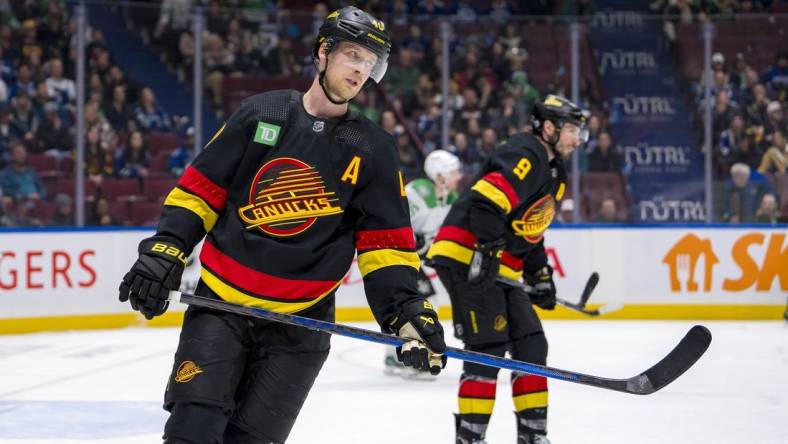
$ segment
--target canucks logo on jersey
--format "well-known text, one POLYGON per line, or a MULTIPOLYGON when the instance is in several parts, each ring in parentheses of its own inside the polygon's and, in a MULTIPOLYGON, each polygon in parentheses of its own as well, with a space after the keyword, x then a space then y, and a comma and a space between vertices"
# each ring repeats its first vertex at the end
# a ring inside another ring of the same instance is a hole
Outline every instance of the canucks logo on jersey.
POLYGON ((271 160, 263 165, 256 175, 249 193, 249 204, 239 209, 238 213, 248 230, 256 228, 267 234, 280 237, 296 235, 303 232, 313 225, 318 217, 342 213, 343 209, 336 203, 339 199, 334 192, 326 192, 323 178, 315 168, 297 159, 284 157, 271 160))

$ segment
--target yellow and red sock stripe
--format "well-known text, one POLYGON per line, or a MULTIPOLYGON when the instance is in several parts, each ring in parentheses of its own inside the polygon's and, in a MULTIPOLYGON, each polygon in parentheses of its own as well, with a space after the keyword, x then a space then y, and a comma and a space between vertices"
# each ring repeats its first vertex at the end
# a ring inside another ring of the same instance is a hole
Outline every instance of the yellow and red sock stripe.
POLYGON ((520 412, 528 409, 543 408, 547 407, 548 403, 548 395, 547 380, 544 376, 526 375, 518 375, 513 378, 512 383, 512 395, 516 412, 520 412))
POLYGON ((401 227, 392 229, 360 230, 355 232, 355 244, 358 254, 358 265, 362 276, 384 267, 401 265, 412 267, 418 270, 420 265, 420 260, 415 250, 416 245, 412 227, 401 227))
POLYGON ((221 251, 207 239, 202 248, 200 259, 202 265, 201 276, 204 282, 216 293, 226 301, 244 305, 262 308, 278 312, 289 313, 300 311, 317 303, 339 286, 342 280, 310 280, 288 279, 264 273, 241 264, 221 251))
POLYGON ((492 379, 472 378, 461 378, 458 396, 458 405, 460 414, 479 414, 488 415, 492 414, 496 393, 496 381, 492 379))
POLYGON ((194 167, 188 166, 184 172, 176 187, 169 193, 165 200, 164 205, 182 207, 194 213, 202 219, 205 231, 209 232, 215 224, 220 213, 224 211, 227 197, 227 190, 219 186, 205 176, 194 167))
POLYGON ((498 172, 494 172, 486 175, 476 182, 471 189, 477 192, 498 206, 507 214, 519 204, 520 200, 514 188, 504 176, 498 172))

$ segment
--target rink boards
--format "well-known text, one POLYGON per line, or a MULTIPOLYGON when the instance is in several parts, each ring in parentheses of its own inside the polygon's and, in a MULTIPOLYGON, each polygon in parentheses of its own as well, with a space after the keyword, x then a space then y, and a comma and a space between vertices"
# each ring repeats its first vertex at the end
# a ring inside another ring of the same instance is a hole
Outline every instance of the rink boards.
MULTIPOLYGON (((722 319, 755 320, 781 319, 788 293, 788 245, 785 228, 739 227, 656 227, 584 226, 567 228, 552 228, 545 240, 560 297, 572 301, 577 299, 589 275, 596 270, 601 276, 590 305, 623 303, 621 310, 605 315, 605 319, 722 319)), ((135 259, 137 242, 153 233, 144 229, 111 229, 107 230, 68 230, 0 231, 0 334, 52 330, 122 327, 132 325, 176 325, 181 322, 183 306, 172 306, 166 315, 149 323, 117 300, 118 283, 135 259)), ((365 299, 362 279, 354 262, 337 294, 337 320, 342 321, 373 320, 365 299)), ((193 289, 200 273, 196 253, 184 276, 184 290, 193 289)), ((442 319, 449 319, 448 297, 432 271, 427 269, 440 298, 442 319)), ((554 311, 540 313, 545 319, 585 319, 582 315, 560 308, 554 311)))

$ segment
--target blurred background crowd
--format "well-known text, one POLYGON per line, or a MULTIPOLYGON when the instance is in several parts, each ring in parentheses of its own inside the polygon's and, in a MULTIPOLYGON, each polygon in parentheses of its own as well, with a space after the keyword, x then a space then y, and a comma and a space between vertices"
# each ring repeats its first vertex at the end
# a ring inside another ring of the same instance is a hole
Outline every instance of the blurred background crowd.
MULTIPOLYGON (((169 77, 186 91, 192 86, 196 42, 192 29, 194 6, 203 6, 204 31, 201 37, 204 98, 208 111, 205 123, 212 133, 245 96, 266 90, 284 88, 306 89, 316 72, 310 55, 317 28, 329 12, 344 2, 234 0, 88 3, 87 56, 83 134, 76 133, 76 23, 70 1, 0 0, 0 227, 63 226, 74 225, 74 165, 76 137, 85 137, 85 204, 87 225, 154 225, 164 198, 195 154, 195 126, 188 114, 169 104, 192 100, 164 82, 169 77), (122 54, 111 49, 122 43, 122 54)), ((519 131, 530 131, 530 109, 537 100, 550 92, 570 96, 568 24, 574 20, 587 24, 580 41, 580 104, 591 111, 590 140, 577 159, 583 196, 578 222, 572 198, 563 199, 558 222, 633 223, 635 210, 628 188, 629 162, 610 127, 617 114, 601 80, 605 74, 591 35, 598 7, 593 0, 466 1, 409 0, 352 2, 385 20, 395 41, 388 71, 381 86, 364 90, 351 106, 379 124, 398 140, 403 171, 408 179, 423 176, 422 160, 431 150, 444 147, 462 159, 467 183, 499 142, 519 131), (443 45, 437 20, 450 19, 453 31, 449 40, 450 80, 446 98, 441 88, 443 45), (448 146, 442 146, 441 128, 444 100, 448 102, 450 129, 448 146)), ((783 1, 685 0, 654 0, 647 5, 662 34, 658 37, 675 57, 676 73, 699 142, 693 149, 701 150, 704 104, 711 102, 715 222, 780 224, 788 214, 788 153, 786 108, 788 97, 787 3, 783 1), (718 21, 708 96, 702 74, 700 28, 708 20, 718 21)))

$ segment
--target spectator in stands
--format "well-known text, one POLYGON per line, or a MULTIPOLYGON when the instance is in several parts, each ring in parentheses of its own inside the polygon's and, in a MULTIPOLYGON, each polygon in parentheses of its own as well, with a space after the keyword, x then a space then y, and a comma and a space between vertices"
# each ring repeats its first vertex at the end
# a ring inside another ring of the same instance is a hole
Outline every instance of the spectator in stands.
POLYGON ((719 138, 719 151, 723 157, 730 155, 731 152, 736 149, 740 140, 746 136, 745 131, 745 125, 743 117, 738 113, 731 118, 729 126, 721 134, 719 138))
POLYGON ((224 35, 228 28, 228 19, 226 11, 218 0, 209 0, 207 8, 205 11, 205 20, 206 30, 210 33, 224 35))
POLYGON ((141 131, 136 130, 130 133, 126 147, 119 150, 115 160, 115 170, 119 177, 124 178, 143 178, 147 176, 150 163, 150 156, 147 145, 147 141, 141 131))
POLYGON ((719 72, 726 74, 725 63, 725 59, 724 55, 720 52, 715 52, 711 58, 711 66, 712 70, 715 75, 719 72))
POLYGON ((774 65, 770 66, 763 78, 763 83, 773 91, 783 91, 788 90, 788 53, 781 53, 776 56, 774 65))
POLYGON ((287 37, 280 38, 276 47, 270 52, 266 63, 270 68, 269 73, 273 75, 295 76, 301 73, 302 67, 294 53, 291 39, 287 37))
POLYGON ((760 165, 762 157, 762 152, 759 144, 755 142, 756 136, 748 134, 738 140, 728 156, 724 157, 725 165, 730 165, 738 163, 746 164, 751 170, 756 168, 760 165))
POLYGON ((35 134, 36 143, 34 152, 39 153, 43 153, 60 159, 65 155, 71 152, 73 145, 72 134, 69 127, 63 122, 59 114, 59 105, 54 102, 49 102, 44 107, 44 117, 35 134))
POLYGON ((234 62, 230 69, 230 76, 253 76, 266 73, 266 70, 263 53, 259 48, 255 47, 253 36, 250 31, 243 31, 239 47, 234 56, 234 62))
POLYGON ((394 135, 395 130, 397 125, 397 121, 396 117, 392 111, 386 110, 381 113, 381 126, 384 130, 390 134, 394 135))
POLYGON ((1 157, 7 157, 13 142, 24 138, 26 133, 25 129, 17 122, 13 118, 13 109, 8 103, 0 103, 0 164, 3 164, 1 157))
POLYGON ((390 2, 386 2, 385 11, 390 17, 388 21, 391 25, 403 26, 409 23, 409 17, 410 11, 406 0, 394 0, 390 2))
POLYGON ((474 147, 470 146, 466 134, 462 132, 458 132, 454 134, 453 143, 449 146, 447 150, 457 156, 461 161, 463 165, 464 174, 471 176, 475 174, 480 166, 481 160, 478 153, 474 147))
POLYGON ((390 91, 398 93, 408 93, 413 91, 418 83, 418 79, 420 75, 420 69, 416 66, 413 52, 407 48, 402 47, 398 49, 397 60, 397 64, 389 67, 385 83, 390 91))
POLYGON ((498 145, 498 134, 494 129, 490 128, 485 128, 482 133, 481 143, 478 148, 478 152, 482 159, 487 159, 492 152, 498 145))
POLYGON ((767 109, 770 103, 765 86, 759 83, 757 83, 751 87, 751 98, 746 108, 747 120, 754 125, 763 125, 767 120, 767 109))
MULTIPOLYGON (((0 27, 0 53, 2 53, 4 60, 10 61, 15 63, 21 59, 21 54, 19 42, 15 37, 12 27, 7 24, 2 24, 0 27)), ((18 15, 16 19, 21 21, 22 20, 18 15)))
POLYGON ((85 144, 85 173, 88 179, 101 186, 104 177, 112 177, 116 174, 114 168, 115 162, 114 147, 107 145, 102 145, 100 139, 98 127, 94 127, 87 130, 85 144))
POLYGON ((7 227, 40 227, 43 225, 41 221, 32 215, 32 211, 35 207, 36 203, 29 200, 10 198, 6 204, 7 212, 4 222, 7 227))
POLYGON ((140 89, 139 85, 131 79, 127 79, 124 72, 118 66, 114 65, 110 67, 105 76, 104 82, 108 91, 112 91, 116 85, 126 85, 126 99, 128 103, 133 103, 139 101, 140 89))
POLYGON ((786 131, 787 127, 781 104, 776 100, 769 103, 767 107, 767 119, 765 123, 765 133, 769 135, 777 131, 786 131))
POLYGON ((27 164, 27 150, 24 144, 20 141, 16 141, 11 144, 11 153, 10 164, 0 172, 0 187, 3 191, 3 195, 4 199, 12 199, 17 202, 21 203, 28 202, 34 203, 41 199, 45 198, 46 192, 39 178, 38 174, 32 167, 27 164))
POLYGON ((168 170, 173 176, 177 178, 181 176, 186 168, 193 158, 194 154, 194 140, 195 128, 190 126, 186 132, 186 136, 181 145, 172 151, 169 157, 168 170))
MULTIPOLYGON (((746 90, 749 72, 754 70, 749 66, 743 53, 737 52, 735 60, 735 65, 729 76, 729 80, 731 85, 735 91, 740 92, 746 90)), ((741 96, 737 94, 737 98, 741 96)), ((757 72, 756 74, 756 80, 757 78, 757 72)))
POLYGON ((22 91, 26 91, 30 97, 35 94, 35 84, 30 66, 26 64, 22 64, 17 67, 13 81, 9 85, 9 96, 13 98, 22 91))
POLYGON ((619 215, 616 202, 613 198, 604 198, 601 203, 594 222, 599 223, 620 223, 624 221, 619 215))
POLYGON ((52 216, 48 222, 48 226, 72 226, 75 224, 74 215, 73 199, 68 194, 58 193, 54 199, 55 208, 52 216))
POLYGON ((126 132, 129 128, 129 121, 133 121, 134 117, 133 111, 126 99, 126 85, 120 84, 114 86, 112 90, 112 100, 104 103, 102 109, 104 115, 111 126, 117 132, 126 132))
POLYGON ((782 216, 778 208, 776 196, 772 193, 765 193, 762 198, 758 209, 755 211, 754 222, 768 224, 776 224, 782 220, 782 216))
POLYGON ((76 89, 74 81, 63 76, 63 61, 59 58, 53 58, 48 61, 49 76, 45 82, 48 88, 49 97, 54 100, 63 105, 67 105, 76 100, 76 89))
POLYGON ((738 113, 738 106, 730 102, 729 95, 726 90, 722 90, 717 93, 715 104, 712 110, 712 117, 714 133, 716 135, 721 134, 722 130, 728 127, 733 116, 738 113))
POLYGON ((757 171, 762 174, 771 173, 780 173, 784 174, 788 169, 788 145, 784 133, 777 131, 772 134, 772 145, 767 149, 762 158, 757 171))
POLYGON ((64 57, 68 57, 69 40, 64 25, 65 14, 61 8, 60 3, 55 1, 50 1, 48 8, 49 10, 42 24, 38 27, 38 40, 44 49, 48 52, 47 56, 64 57))
POLYGON ((24 132, 24 139, 30 143, 33 138, 33 134, 39 125, 39 121, 34 109, 30 96, 26 90, 21 90, 11 99, 12 119, 16 124, 20 130, 24 132))
POLYGON ((573 223, 574 219, 574 214, 575 204, 572 198, 565 197, 561 202, 559 211, 557 215, 557 220, 562 223, 567 223, 565 224, 573 223))
POLYGON ((114 149, 118 144, 117 134, 108 121, 99 111, 99 104, 95 103, 89 103, 85 105, 84 111, 85 125, 86 131, 94 128, 98 131, 100 145, 109 149, 114 149))
POLYGON ((37 34, 37 27, 36 20, 33 18, 22 21, 21 56, 29 62, 32 60, 40 61, 43 55, 43 49, 38 41, 37 34))
POLYGON ((134 111, 136 121, 142 131, 159 131, 166 132, 172 130, 172 125, 170 117, 167 113, 158 106, 154 93, 151 89, 146 87, 141 90, 139 102, 134 111))
POLYGON ((95 201, 90 215, 88 219, 87 224, 91 226, 109 226, 118 225, 118 222, 111 213, 109 202, 105 197, 98 197, 95 201))
MULTIPOLYGON (((188 33, 191 26, 192 10, 193 0, 163 0, 161 5, 159 18, 153 31, 153 40, 155 44, 163 49, 167 62, 173 66, 179 66, 182 61, 178 48, 179 39, 182 33, 188 33)), ((144 38, 148 37, 143 34, 144 38)))
POLYGON ((736 163, 730 167, 731 181, 725 184, 722 194, 720 210, 720 217, 722 221, 732 223, 745 223, 751 221, 755 214, 757 208, 765 191, 761 185, 750 182, 750 178, 751 170, 749 166, 743 163, 736 163))
POLYGON ((603 131, 599 135, 595 148, 588 154, 587 167, 587 171, 592 172, 619 172, 621 169, 621 160, 620 156, 612 146, 611 138, 609 132, 603 131))
POLYGON ((101 104, 104 100, 105 94, 105 90, 103 82, 100 75, 97 73, 89 74, 88 84, 85 91, 86 99, 86 103, 92 103, 101 104))
POLYGON ((205 43, 203 57, 203 66, 205 74, 205 85, 210 94, 214 108, 218 110, 222 109, 223 100, 222 91, 222 83, 224 78, 231 70, 233 66, 235 54, 225 46, 224 40, 218 34, 207 34, 205 38, 205 43))

